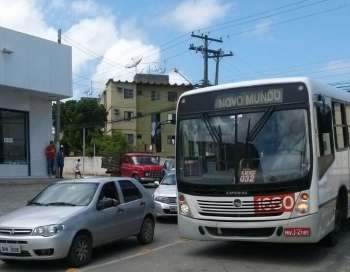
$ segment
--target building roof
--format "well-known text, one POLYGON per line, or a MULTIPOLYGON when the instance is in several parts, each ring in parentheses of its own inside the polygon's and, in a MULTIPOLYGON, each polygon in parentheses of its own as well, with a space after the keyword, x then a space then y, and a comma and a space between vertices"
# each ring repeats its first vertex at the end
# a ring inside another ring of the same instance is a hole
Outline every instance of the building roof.
POLYGON ((162 86, 183 87, 189 87, 189 88, 193 87, 193 85, 188 83, 188 84, 183 83, 179 84, 175 83, 171 84, 169 80, 169 75, 155 74, 136 74, 133 81, 129 81, 125 80, 126 81, 118 80, 116 81, 112 78, 107 81, 106 85, 107 85, 112 82, 113 83, 132 84, 149 85, 162 86))

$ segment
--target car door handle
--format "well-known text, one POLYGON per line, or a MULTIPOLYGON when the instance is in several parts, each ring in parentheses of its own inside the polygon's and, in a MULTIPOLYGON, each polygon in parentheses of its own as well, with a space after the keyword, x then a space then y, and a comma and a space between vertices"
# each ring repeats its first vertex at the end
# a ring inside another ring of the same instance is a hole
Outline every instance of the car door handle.
POLYGON ((146 204, 146 202, 145 201, 141 201, 140 204, 140 206, 145 206, 146 204))

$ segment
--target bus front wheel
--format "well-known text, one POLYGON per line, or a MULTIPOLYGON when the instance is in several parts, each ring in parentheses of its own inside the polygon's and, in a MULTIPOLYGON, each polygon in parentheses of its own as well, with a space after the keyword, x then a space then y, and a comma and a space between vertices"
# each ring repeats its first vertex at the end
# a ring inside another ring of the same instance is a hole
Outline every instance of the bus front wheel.
POLYGON ((332 247, 336 245, 337 245, 339 239, 339 235, 342 229, 343 223, 345 218, 346 220, 347 216, 347 203, 346 194, 344 197, 344 194, 340 194, 337 199, 336 207, 335 211, 334 228, 323 240, 324 244, 327 246, 332 247))

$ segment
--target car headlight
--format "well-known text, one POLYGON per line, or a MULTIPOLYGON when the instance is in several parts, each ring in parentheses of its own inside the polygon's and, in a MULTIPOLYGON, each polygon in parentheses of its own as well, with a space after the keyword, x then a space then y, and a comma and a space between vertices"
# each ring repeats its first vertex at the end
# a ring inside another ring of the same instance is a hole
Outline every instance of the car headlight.
POLYGON ((56 224, 58 225, 52 225, 42 226, 38 227, 33 230, 33 235, 35 236, 39 236, 48 237, 53 236, 59 233, 64 230, 64 225, 56 224))
POLYGON ((190 207, 187 203, 184 195, 180 194, 178 198, 179 207, 179 211, 181 215, 189 217, 192 217, 192 213, 191 212, 190 207))
POLYGON ((144 176, 147 177, 151 176, 150 175, 150 172, 144 172, 144 176))
POLYGON ((154 200, 160 202, 166 203, 166 198, 161 196, 154 195, 154 200))

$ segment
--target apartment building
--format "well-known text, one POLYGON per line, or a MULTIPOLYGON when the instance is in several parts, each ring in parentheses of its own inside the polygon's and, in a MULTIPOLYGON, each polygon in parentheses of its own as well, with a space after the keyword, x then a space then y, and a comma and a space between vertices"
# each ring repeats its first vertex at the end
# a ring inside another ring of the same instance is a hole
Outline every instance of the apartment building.
POLYGON ((101 103, 105 106, 108 113, 106 126, 105 129, 107 134, 111 134, 116 131, 118 131, 124 134, 129 144, 134 147, 135 151, 142 152, 154 152, 164 157, 170 157, 174 156, 175 132, 175 112, 177 100, 182 93, 193 88, 193 86, 184 84, 179 85, 175 84, 169 84, 169 75, 143 74, 136 74, 132 82, 122 81, 115 81, 111 79, 106 83, 106 87, 101 97, 101 103))

